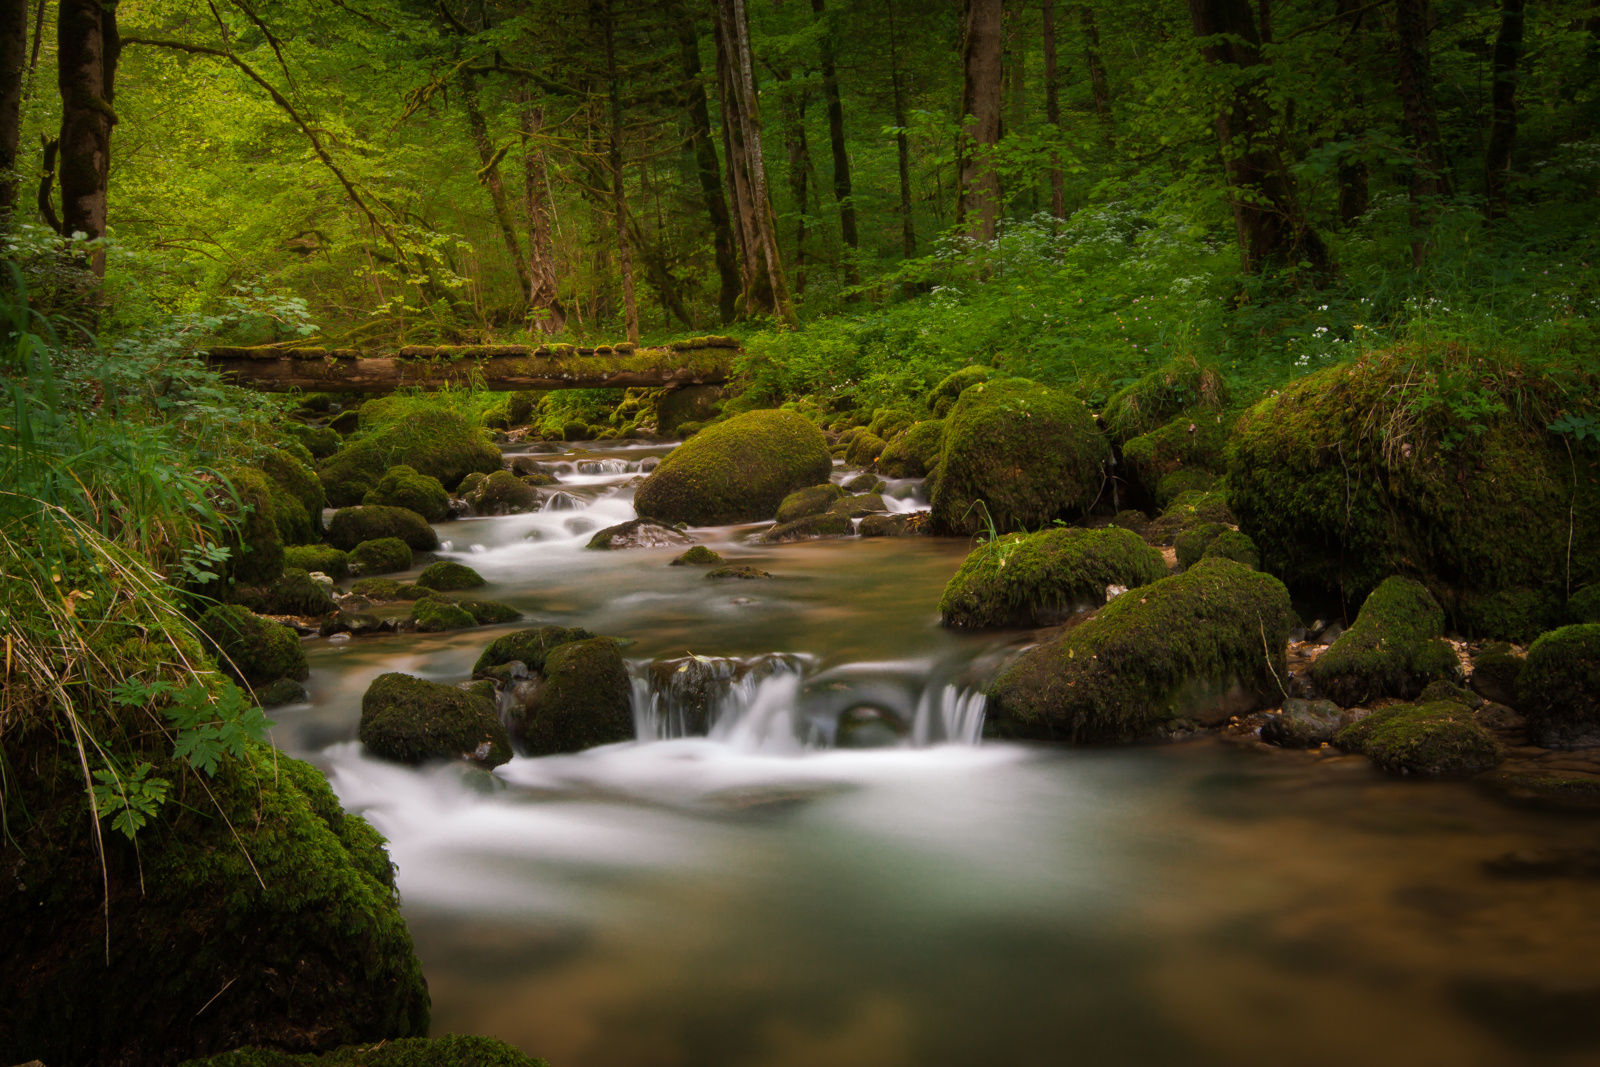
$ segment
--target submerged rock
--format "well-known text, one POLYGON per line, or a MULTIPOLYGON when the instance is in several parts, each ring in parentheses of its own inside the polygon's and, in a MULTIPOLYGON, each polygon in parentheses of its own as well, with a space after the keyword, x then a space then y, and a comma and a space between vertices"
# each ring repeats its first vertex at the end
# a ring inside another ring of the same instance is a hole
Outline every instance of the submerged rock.
POLYGON ((814 539, 851 536, 854 532, 850 519, 846 516, 830 512, 820 514, 773 526, 758 537, 753 539, 755 543, 772 544, 814 539))
POLYGON ((1424 703, 1396 705, 1381 709, 1340 730, 1335 741, 1343 749, 1364 754, 1376 765, 1390 772, 1435 775, 1475 772, 1493 768, 1504 756, 1500 742, 1476 720, 1467 706, 1452 699, 1424 703))
POLYGON ((397 538, 415 551, 432 551, 438 548, 437 536, 422 515, 404 508, 373 506, 345 507, 336 512, 328 525, 326 540, 335 547, 348 551, 367 541, 385 538, 397 538))
POLYGON ((821 432, 801 416, 786 411, 760 410, 747 412, 719 424, 708 426, 665 457, 634 494, 637 513, 669 523, 684 522, 699 526, 759 521, 772 516, 789 492, 827 480, 832 464, 821 432))
POLYGON ((1600 624, 1579 624, 1560 628, 1540 636, 1529 648, 1526 662, 1518 678, 1518 708, 1526 718, 1530 741, 1549 747, 1574 747, 1600 744, 1600 624))
POLYGON ((462 759, 490 769, 511 759, 510 741, 492 703, 483 697, 452 687, 397 673, 385 673, 373 681, 363 697, 359 733, 361 743, 377 756, 406 764, 438 759, 462 759))
POLYGON ((600 530, 586 544, 587 549, 608 550, 672 547, 693 544, 693 538, 672 526, 647 518, 638 518, 600 530))
POLYGON ((718 564, 724 562, 723 557, 714 551, 702 545, 695 545, 671 561, 670 565, 675 566, 694 565, 698 566, 718 564))
POLYGON ((939 607, 943 623, 953 627, 1043 626, 1060 622, 1072 615, 1104 605, 1107 586, 1140 587, 1165 577, 1168 571, 1162 555, 1131 531, 1111 527, 1103 529, 1060 528, 1029 535, 1012 534, 972 551, 946 587, 939 607))
POLYGON ((310 675, 305 654, 295 632, 277 623, 262 619, 238 605, 215 605, 206 611, 197 622, 197 628, 208 638, 219 654, 219 662, 225 674, 237 681, 251 686, 269 683, 285 677, 302 681, 310 675))
POLYGON ((1444 614, 1428 590, 1413 579, 1393 577, 1385 581, 1365 600, 1355 622, 1309 667, 1309 675, 1319 691, 1345 707, 1384 697, 1415 699, 1431 681, 1456 679, 1460 670, 1454 650, 1441 636, 1444 614))

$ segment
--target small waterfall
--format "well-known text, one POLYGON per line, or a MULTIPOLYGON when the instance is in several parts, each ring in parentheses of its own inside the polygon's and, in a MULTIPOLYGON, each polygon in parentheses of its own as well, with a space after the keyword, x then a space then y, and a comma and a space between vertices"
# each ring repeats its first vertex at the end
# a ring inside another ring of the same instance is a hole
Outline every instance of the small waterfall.
POLYGON ((981 691, 944 684, 930 683, 919 699, 913 722, 912 743, 919 747, 942 742, 976 746, 981 740, 987 698, 981 691))
POLYGON ((589 475, 618 474, 636 472, 639 468, 639 462, 610 458, 603 459, 578 461, 573 465, 576 473, 582 475, 589 475))

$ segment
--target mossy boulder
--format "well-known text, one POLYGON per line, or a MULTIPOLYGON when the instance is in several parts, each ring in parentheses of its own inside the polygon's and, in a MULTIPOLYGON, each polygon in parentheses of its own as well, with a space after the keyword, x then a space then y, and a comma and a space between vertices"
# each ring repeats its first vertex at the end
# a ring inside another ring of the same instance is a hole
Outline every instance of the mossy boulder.
POLYGON ((188 1061, 179 1067, 548 1067, 544 1060, 532 1058, 497 1038, 459 1035, 448 1035, 437 1039, 407 1038, 382 1042, 376 1045, 349 1045, 319 1055, 295 1054, 272 1048, 242 1048, 235 1051, 188 1061))
POLYGON ((307 545, 285 546, 284 568, 300 568, 310 572, 322 573, 336 581, 342 580, 350 575, 348 553, 328 545, 307 545))
POLYGON ((325 426, 312 426, 292 421, 284 421, 277 426, 284 436, 305 448, 316 461, 330 457, 342 447, 344 441, 337 432, 325 426))
POLYGON ((886 441, 895 437, 917 422, 917 415, 913 412, 899 408, 884 408, 876 411, 868 424, 868 432, 886 441))
POLYGON ((880 493, 888 488, 888 483, 872 472, 864 472, 853 477, 844 482, 842 488, 849 494, 865 493, 880 493))
POLYGON ((1220 414, 1207 410, 1182 414, 1158 429, 1128 440, 1122 447, 1123 468, 1152 497, 1159 498, 1161 486, 1166 479, 1185 470, 1221 471, 1224 467, 1223 452, 1229 430, 1220 414))
POLYGON ((854 534, 853 524, 847 516, 831 512, 808 516, 791 522, 774 525, 753 541, 763 544, 773 544, 824 538, 850 536, 854 534))
POLYGON ((837 515, 847 518, 860 518, 870 514, 887 511, 887 507, 881 495, 873 493, 846 496, 834 501, 828 509, 828 514, 837 515))
POLYGON ((1293 698, 1284 701, 1282 708, 1263 723, 1260 730, 1261 741, 1285 748, 1308 749, 1332 742, 1338 732, 1346 723, 1345 712, 1330 701, 1293 698))
POLYGON ((427 596, 413 601, 410 618, 419 633, 436 633, 471 628, 479 624, 477 619, 463 607, 450 600, 432 596, 427 596))
POLYGON ((790 411, 751 411, 705 429, 664 457, 635 493, 634 504, 638 514, 668 523, 686 522, 699 526, 761 521, 772 516, 789 492, 825 481, 832 469, 823 434, 804 418, 790 411))
POLYGON ((1259 551, 1252 540, 1241 532, 1234 530, 1224 530, 1215 537, 1203 551, 1202 558, 1220 557, 1234 560, 1259 570, 1260 562, 1259 551))
POLYGON ((314 542, 322 533, 322 511, 326 505, 324 489, 313 468, 286 450, 274 449, 267 451, 260 461, 260 469, 281 492, 274 499, 280 533, 286 544, 304 544, 314 542), (302 513, 306 519, 304 528, 299 524, 302 513))
POLYGON ((1567 606, 1567 622, 1572 623, 1600 623, 1600 583, 1594 583, 1576 591, 1569 600, 1567 606))
POLYGON ((309 667, 298 637, 293 630, 272 621, 260 618, 241 606, 232 604, 213 605, 198 619, 197 626, 217 650, 219 663, 225 674, 237 681, 250 686, 268 683, 284 677, 301 680, 309 676, 309 667))
POLYGON ((363 575, 376 575, 400 572, 410 568, 413 561, 412 549, 405 542, 395 537, 385 537, 361 542, 349 554, 349 562, 353 570, 363 575))
POLYGON ((1078 516, 1089 509, 1101 492, 1108 449, 1085 405, 1068 394, 1020 378, 971 386, 963 392, 947 418, 935 484, 931 496, 933 529, 939 533, 970 535, 985 528, 985 510, 1000 533, 1044 526, 1059 517, 1078 516))
POLYGON ((595 746, 633 740, 635 735, 631 703, 631 682, 616 640, 604 636, 563 643, 550 651, 542 667, 543 685, 534 704, 524 710, 518 729, 519 737, 531 756, 575 752, 595 746))
POLYGON ((776 513, 776 521, 781 524, 825 512, 836 502, 847 495, 842 487, 829 482, 799 490, 786 496, 780 504, 776 513))
POLYGON ((861 537, 885 537, 917 535, 926 533, 926 512, 889 514, 879 513, 865 516, 858 525, 857 532, 861 537))
POLYGON ((887 444, 885 440, 868 430, 855 435, 844 452, 844 459, 849 465, 864 467, 871 466, 880 456, 887 444))
POLYGON ((362 504, 404 508, 419 514, 429 523, 441 521, 449 515, 449 494, 437 478, 420 474, 410 466, 400 465, 389 469, 363 497, 362 504))
POLYGON ((1162 555, 1134 533, 1116 528, 1097 529, 1059 528, 1030 535, 1012 534, 972 551, 946 587, 939 607, 943 623, 953 627, 1043 626, 1057 623, 1076 613, 1105 605, 1107 586, 1117 585, 1130 589, 1166 578, 1167 568, 1162 555))
POLYGON ((1523 657, 1513 653, 1510 645, 1504 642, 1493 642, 1473 656, 1470 684, 1473 691, 1485 699, 1504 705, 1514 705, 1518 704, 1517 683, 1525 661, 1523 657))
POLYGON ((369 431, 322 463, 319 472, 331 504, 338 507, 356 506, 392 466, 405 465, 448 486, 455 485, 470 471, 487 473, 501 469, 502 459, 499 450, 489 441, 484 430, 452 412, 440 410, 421 410, 369 431))
POLYGON ((662 393, 656 404, 658 430, 664 437, 674 437, 687 422, 698 426, 716 416, 725 391, 720 386, 696 385, 671 389, 662 393))
POLYGON ((1011 661, 990 685, 985 734, 996 737, 1082 742, 1126 741, 1161 733, 1178 723, 1215 724, 1281 698, 1280 680, 1286 678, 1285 651, 1292 614, 1287 590, 1276 579, 1226 559, 1208 559, 1184 572, 1129 591, 1113 600, 1087 621, 1011 661))
POLYGON ((1184 491, 1176 496, 1156 519, 1145 524, 1143 534, 1152 544, 1163 545, 1175 544, 1178 537, 1186 531, 1208 524, 1227 526, 1234 524, 1235 520, 1222 493, 1216 492, 1184 491))
POLYGON ((1391 705, 1344 727, 1335 737, 1340 748, 1366 755, 1375 765, 1392 773, 1439 775, 1475 773, 1493 768, 1505 755, 1502 747, 1494 735, 1477 722, 1468 706, 1454 700, 1439 700, 1426 703, 1391 705))
POLYGON ((386 673, 373 680, 363 697, 359 733, 360 742, 377 757, 412 764, 438 759, 462 759, 490 769, 508 761, 512 754, 506 731, 491 701, 460 689, 398 673, 386 673))
POLYGON ((1573 747, 1600 744, 1600 624, 1575 624, 1543 634, 1529 647, 1526 661, 1518 678, 1518 709, 1526 717, 1529 739, 1547 747, 1573 747))
POLYGON ((915 423, 888 443, 878 458, 877 470, 888 478, 924 478, 937 463, 941 448, 945 422, 941 419, 915 423))
POLYGON ((415 584, 427 589, 446 592, 480 587, 486 584, 485 579, 475 570, 461 563, 442 559, 427 566, 417 578, 415 584))
POLYGON ((423 516, 406 508, 378 506, 344 507, 334 514, 328 525, 326 541, 334 547, 349 551, 366 541, 390 537, 397 538, 416 551, 432 551, 438 548, 438 538, 423 516))
POLYGON ((520 620, 523 613, 511 605, 497 601, 468 598, 457 601, 456 606, 468 613, 478 625, 497 625, 520 620))
POLYGON ((596 635, 585 629, 554 626, 542 626, 518 631, 498 637, 487 646, 474 665, 472 673, 475 677, 490 669, 514 662, 522 662, 531 671, 542 672, 547 658, 555 649, 565 644, 593 639, 596 635))
POLYGON ((536 509, 539 499, 536 489, 510 471, 498 470, 488 475, 474 487, 463 492, 463 499, 471 505, 475 514, 483 516, 495 516, 522 513, 536 509))
POLYGON ((1415 699, 1431 681, 1456 679, 1460 667, 1453 648, 1441 636, 1445 615, 1431 593, 1416 580, 1396 576, 1386 580, 1366 599, 1355 621, 1309 668, 1309 675, 1320 692, 1345 707, 1385 697, 1415 699))
POLYGON ((1176 560, 1180 568, 1186 568, 1198 562, 1216 539, 1228 530, 1228 526, 1215 522, 1203 522, 1195 525, 1179 533, 1174 539, 1176 560))
POLYGON ((1238 421, 1229 450, 1228 497, 1241 527, 1260 547, 1263 565, 1294 587, 1357 602, 1391 574, 1410 574, 1429 587, 1454 627, 1466 634, 1525 642, 1561 619, 1566 590, 1600 579, 1600 552, 1568 552, 1568 546, 1600 543, 1600 481, 1574 476, 1568 442, 1547 430, 1544 412, 1600 393, 1600 378, 1534 373, 1490 358, 1399 348, 1309 374, 1255 405, 1238 421), (1442 394, 1468 388, 1472 403, 1440 403, 1442 394))
POLYGON ((278 509, 274 499, 285 497, 284 491, 259 471, 246 468, 232 468, 225 472, 235 495, 221 496, 217 502, 218 511, 230 522, 224 542, 230 553, 225 569, 226 576, 238 583, 249 585, 266 585, 277 579, 284 564, 284 544, 277 519, 278 509))
POLYGON ((702 545, 695 545, 671 561, 670 566, 683 566, 687 565, 700 566, 715 565, 723 562, 723 557, 714 551, 702 545))
POLYGON ((1109 396, 1102 413, 1102 419, 1113 438, 1123 444, 1172 424, 1182 415, 1186 420, 1199 423, 1208 413, 1213 422, 1227 405, 1230 394, 1227 382, 1217 367, 1202 362, 1190 355, 1177 358, 1109 396))
POLYGON ((401 583, 394 579, 379 577, 364 577, 352 583, 351 590, 355 594, 375 600, 392 600, 397 598, 401 583))
POLYGON ((319 617, 333 612, 336 608, 327 586, 311 578, 309 572, 302 568, 286 566, 277 581, 266 587, 236 586, 230 601, 259 614, 319 617))
POLYGON ((986 382, 999 375, 992 368, 975 365, 962 368, 944 378, 930 390, 926 397, 927 406, 937 419, 944 419, 966 388, 986 382))
POLYGON ((586 545, 586 549, 603 550, 619 550, 645 548, 677 547, 693 543, 693 538, 678 529, 648 518, 638 518, 597 531, 586 545))
POLYGON ((1187 468, 1174 471, 1160 478, 1154 489, 1154 502, 1158 508, 1165 508, 1180 495, 1187 492, 1207 493, 1216 488, 1220 480, 1220 476, 1207 470, 1187 468))

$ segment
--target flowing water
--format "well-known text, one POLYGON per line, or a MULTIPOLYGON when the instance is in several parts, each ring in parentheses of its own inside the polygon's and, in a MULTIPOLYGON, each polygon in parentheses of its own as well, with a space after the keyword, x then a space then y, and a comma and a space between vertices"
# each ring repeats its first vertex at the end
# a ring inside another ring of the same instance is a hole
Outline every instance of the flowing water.
MULTIPOLYGON (((745 543, 758 526, 693 531, 727 558, 772 572, 770 581, 707 581, 701 568, 667 566, 678 550, 585 551, 590 532, 632 517, 630 482, 660 447, 554 457, 564 492, 539 513, 440 525, 450 551, 489 579, 484 595, 517 605, 533 623, 577 625, 628 640, 639 741, 568 756, 514 760, 491 775, 457 766, 405 768, 366 758, 354 740, 362 691, 384 670, 459 682, 490 638, 517 627, 310 642, 311 704, 276 711, 278 744, 323 766, 343 801, 386 834, 434 1002, 433 1032, 495 1034, 560 1067, 877 1067, 988 1064, 1583 1064, 1600 1062, 1600 882, 1573 876, 1507 877, 1539 866, 1495 863, 1508 853, 1592 857, 1600 839, 1595 823, 1503 807, 1463 783, 1387 780, 1360 759, 1240 750, 1216 741, 1089 751, 977 743, 984 708, 976 684, 1028 634, 957 635, 938 627, 937 599, 968 546, 936 538, 853 539, 764 547, 745 543), (672 668, 653 677, 647 663, 666 657, 689 663, 717 694, 708 717, 687 707, 672 668)), ((915 483, 899 483, 895 508, 919 507, 915 483)))

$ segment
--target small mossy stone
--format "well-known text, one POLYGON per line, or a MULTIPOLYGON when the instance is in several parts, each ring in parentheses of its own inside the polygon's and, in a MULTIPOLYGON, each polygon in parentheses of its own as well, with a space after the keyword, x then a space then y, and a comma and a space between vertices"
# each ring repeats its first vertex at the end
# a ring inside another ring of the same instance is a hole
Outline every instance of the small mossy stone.
POLYGON ((1216 558, 1202 560, 1187 571, 1128 591, 1064 634, 1028 650, 1006 665, 990 685, 986 736, 1079 742, 1127 741, 1158 734, 1176 720, 1217 723, 1282 697, 1279 681, 1287 676, 1285 653, 1292 616, 1287 589, 1276 579, 1230 560, 1216 558))
POLYGON ((395 592, 396 599, 409 602, 431 596, 445 597, 449 594, 433 592, 415 584, 404 583, 399 585, 395 592))
POLYGON ((917 420, 916 414, 908 410, 900 408, 883 408, 875 412, 867 427, 869 433, 887 441, 897 436, 913 425, 917 420))
POLYGON ((721 567, 706 573, 705 578, 711 580, 732 578, 737 579, 765 579, 773 577, 770 573, 750 565, 731 565, 721 567))
POLYGON ((363 575, 375 575, 400 572, 412 567, 413 557, 411 548, 402 540, 392 537, 385 537, 362 542, 348 554, 348 562, 353 570, 363 575))
POLYGON ((693 565, 700 566, 715 565, 723 562, 723 557, 719 554, 703 545, 695 545, 671 561, 670 565, 675 566, 693 565))
POLYGON ((1345 707, 1385 697, 1414 700, 1431 681, 1456 679, 1460 667, 1453 648, 1440 637, 1445 615, 1430 592, 1416 580, 1395 576, 1384 581, 1364 602, 1356 620, 1309 668, 1310 677, 1320 692, 1345 707))
POLYGON ((337 511, 329 522, 326 537, 327 542, 335 547, 348 551, 367 541, 385 538, 398 538, 414 551, 432 551, 438 549, 438 537, 422 515, 404 508, 379 506, 346 507, 337 511))
POLYGON ((305 687, 300 681, 288 678, 281 678, 275 681, 253 688, 252 695, 259 706, 268 709, 285 705, 306 702, 310 697, 305 687))
POLYGON ((478 625, 497 625, 517 621, 522 618, 522 612, 510 605, 498 601, 474 599, 464 599, 459 601, 457 606, 469 613, 478 625))
POLYGON ((1567 606, 1567 622, 1572 623, 1600 623, 1600 581, 1584 587, 1575 592, 1569 600, 1567 606))
POLYGON ((431 596, 427 596, 413 602, 410 617, 419 633, 437 633, 474 627, 479 624, 473 615, 457 604, 431 596))
POLYGON ((1391 773, 1434 775, 1473 773, 1493 768, 1505 755, 1497 738, 1476 721, 1468 707, 1452 699, 1427 703, 1394 705, 1373 713, 1343 728, 1335 739, 1340 748, 1366 755, 1374 764, 1391 773))
POLYGON ((321 573, 339 582, 349 576, 349 560, 346 552, 327 545, 297 545, 285 547, 284 568, 300 568, 310 572, 321 573))
POLYGON ((1234 525, 1234 517, 1228 507, 1223 494, 1219 492, 1201 492, 1192 490, 1181 493, 1170 502, 1159 517, 1147 524, 1143 535, 1154 544, 1174 544, 1178 536, 1190 529, 1207 524, 1234 525))
POLYGON ((875 513, 888 511, 881 495, 874 493, 863 494, 846 496, 835 501, 828 509, 828 514, 842 516, 848 519, 859 518, 875 513))
POLYGON ((887 443, 880 437, 868 431, 864 431, 855 437, 845 450, 844 457, 847 463, 854 466, 871 466, 881 454, 887 443))
POLYGON ((327 587, 311 578, 306 569, 295 567, 285 567, 278 580, 268 587, 236 586, 231 600, 258 614, 318 617, 332 613, 336 608, 327 587))
POLYGON ((476 570, 455 561, 441 560, 427 566, 417 578, 415 584, 427 589, 445 592, 482 587, 487 582, 476 570))
MULTIPOLYGON (((1128 440, 1123 445, 1123 466, 1134 481, 1143 486, 1148 494, 1157 498, 1163 480, 1185 469, 1221 469, 1223 465, 1222 453, 1227 439, 1227 427, 1221 415, 1211 410, 1182 412, 1170 422, 1155 430, 1128 440)), ((1183 489, 1210 487, 1195 485, 1183 489)))
POLYGON ((985 366, 974 365, 962 368, 944 378, 928 392, 925 405, 940 419, 944 418, 964 391, 969 387, 986 382, 999 375, 993 369, 985 366))
POLYGON ((455 492, 457 496, 464 497, 478 488, 484 482, 486 475, 479 472, 473 472, 464 477, 458 485, 455 492))
POLYGON ((1177 562, 1180 568, 1188 568, 1204 557, 1206 551, 1219 536, 1227 531, 1227 527, 1220 523, 1209 522, 1196 525, 1178 534, 1174 541, 1177 562))
POLYGON ((401 583, 393 579, 380 577, 364 577, 354 582, 351 587, 352 592, 367 598, 377 600, 392 600, 397 598, 401 583))
POLYGON ((1512 653, 1509 645, 1499 644, 1485 649, 1473 658, 1470 683, 1473 691, 1485 699, 1498 703, 1514 706, 1519 703, 1517 681, 1524 665, 1524 659, 1512 653))
POLYGON ((830 512, 820 514, 773 526, 753 540, 757 543, 772 544, 814 539, 851 536, 854 532, 851 520, 846 516, 830 512))
POLYGON ((1196 492, 1205 493, 1215 489, 1220 476, 1206 470, 1189 468, 1176 470, 1161 477, 1154 488, 1154 501, 1157 507, 1165 508, 1177 497, 1186 492, 1196 492))
POLYGON ((1518 709, 1526 718, 1529 739, 1547 747, 1574 747, 1600 744, 1600 624, 1569 625, 1541 635, 1530 647, 1518 681, 1518 709))
POLYGON ((860 493, 880 493, 888 487, 887 483, 875 474, 868 472, 857 475, 843 483, 843 488, 845 492, 853 494, 860 493))
POLYGON ((368 505, 401 507, 417 513, 430 523, 441 521, 449 514, 449 495, 437 478, 421 474, 409 466, 400 465, 390 468, 364 496, 362 503, 368 505))
POLYGON ((250 685, 270 683, 280 678, 303 680, 310 675, 305 653, 295 632, 285 626, 260 618, 239 605, 213 605, 198 619, 197 626, 220 653, 219 662, 224 672, 237 681, 250 685))
POLYGON ((803 417, 790 411, 753 410, 706 428, 664 457, 636 491, 634 502, 637 513, 669 523, 685 522, 699 526, 761 521, 772 516, 788 493, 826 480, 833 467, 821 432, 803 417))
MULTIPOLYGON (((326 488, 330 503, 337 507, 356 506, 392 466, 405 465, 448 486, 457 484, 470 472, 488 473, 500 469, 502 460, 499 450, 469 420, 445 410, 421 410, 369 431, 323 462, 318 472, 326 488)), ((366 407, 379 403, 371 400, 366 407)))
POLYGON ((888 442, 878 458, 877 470, 885 476, 895 478, 917 478, 927 476, 937 463, 942 445, 945 423, 941 418, 916 423, 888 442))
POLYGON ((470 504, 476 514, 484 516, 495 516, 524 513, 535 509, 540 498, 536 490, 510 471, 499 470, 491 473, 473 489, 463 494, 463 498, 470 504))
POLYGON ((825 512, 837 501, 847 495, 845 489, 832 483, 824 483, 799 490, 786 496, 780 504, 776 513, 776 521, 782 524, 825 512))
POLYGON ((337 432, 327 427, 315 427, 291 421, 286 421, 279 424, 279 429, 283 434, 306 449, 315 460, 323 460, 335 454, 343 444, 343 440, 337 432))
POLYGON ((1282 708, 1261 725, 1260 736, 1263 742, 1285 748, 1310 749, 1331 742, 1345 723, 1344 711, 1330 701, 1292 698, 1284 701, 1282 708))
POLYGON ((1218 556, 1239 562, 1258 570, 1260 563, 1259 552, 1253 541, 1241 532, 1233 530, 1224 530, 1215 537, 1203 551, 1202 558, 1208 558, 1218 556))
POLYGON ((949 627, 1024 627, 1056 624, 1081 611, 1097 608, 1105 603, 1107 586, 1118 585, 1130 589, 1157 581, 1168 574, 1162 554, 1132 532, 1112 527, 1102 529, 1060 528, 1029 535, 1012 534, 973 550, 947 585, 940 603, 941 620, 949 627))
POLYGON ((456 688, 397 673, 385 673, 372 682, 363 697, 359 736, 363 746, 381 758, 413 764, 435 759, 464 759, 488 768, 507 762, 512 755, 508 736, 491 701, 456 688))
POLYGON ((544 685, 532 715, 525 720, 520 734, 531 755, 575 752, 596 746, 634 740, 635 732, 631 703, 631 682, 616 640, 604 636, 558 644, 547 656, 542 667, 544 685))
POLYGON ((724 391, 720 386, 696 385, 669 389, 662 394, 656 405, 658 430, 664 436, 670 438, 681 433, 686 424, 698 429, 701 424, 716 416, 724 391))
POLYGON ((523 662, 529 671, 541 672, 549 653, 564 644, 593 638, 597 636, 585 629, 554 626, 544 626, 520 630, 497 638, 488 645, 474 664, 473 671, 474 677, 490 669, 517 661, 523 662))

